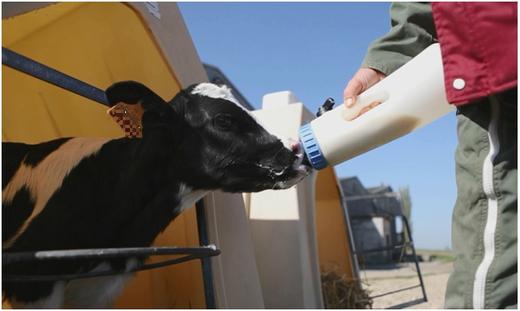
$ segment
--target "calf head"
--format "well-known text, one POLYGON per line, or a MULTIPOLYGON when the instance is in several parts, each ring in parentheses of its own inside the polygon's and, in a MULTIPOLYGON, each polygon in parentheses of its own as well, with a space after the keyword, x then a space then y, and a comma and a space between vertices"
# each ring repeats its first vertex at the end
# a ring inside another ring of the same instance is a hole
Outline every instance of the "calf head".
POLYGON ((282 189, 290 187, 305 177, 310 171, 310 167, 302 164, 303 154, 299 144, 295 142, 285 146, 280 139, 263 128, 252 115, 240 106, 228 87, 207 83, 195 84, 180 92, 168 103, 148 88, 137 82, 126 81, 114 84, 107 91, 107 96, 111 105, 121 101, 130 104, 140 103, 145 111, 143 118, 143 141, 151 137, 164 137, 167 141, 161 141, 165 149, 172 149, 172 154, 170 167, 174 167, 176 176, 193 188, 210 190, 219 189, 229 192, 254 192, 269 189, 282 189))

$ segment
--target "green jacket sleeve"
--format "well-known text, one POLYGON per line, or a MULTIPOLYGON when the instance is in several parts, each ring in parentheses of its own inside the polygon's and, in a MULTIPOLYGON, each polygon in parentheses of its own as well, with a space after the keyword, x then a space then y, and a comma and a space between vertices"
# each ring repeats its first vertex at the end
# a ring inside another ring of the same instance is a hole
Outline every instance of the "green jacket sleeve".
POLYGON ((362 63, 362 67, 375 69, 387 75, 391 73, 407 62, 427 47, 436 41, 435 27, 430 3, 408 3, 392 3, 390 11, 391 21, 392 27, 388 33, 382 37, 376 40, 369 46, 368 51, 362 63))

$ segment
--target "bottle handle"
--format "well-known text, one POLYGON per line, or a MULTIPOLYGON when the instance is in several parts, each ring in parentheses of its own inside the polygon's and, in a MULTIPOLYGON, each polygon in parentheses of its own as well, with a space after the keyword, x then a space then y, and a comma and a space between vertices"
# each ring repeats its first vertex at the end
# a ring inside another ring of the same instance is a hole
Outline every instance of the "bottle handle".
POLYGON ((389 96, 388 92, 381 90, 371 92, 369 90, 357 96, 356 101, 352 107, 346 108, 344 102, 342 105, 344 109, 343 110, 342 117, 347 121, 352 121, 356 119, 368 111, 381 104, 382 104, 388 100, 389 96))

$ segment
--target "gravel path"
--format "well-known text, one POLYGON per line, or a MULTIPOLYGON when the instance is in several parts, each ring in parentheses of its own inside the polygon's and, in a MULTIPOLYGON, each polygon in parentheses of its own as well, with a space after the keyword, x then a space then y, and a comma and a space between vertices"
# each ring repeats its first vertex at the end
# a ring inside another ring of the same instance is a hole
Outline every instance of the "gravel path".
MULTIPOLYGON (((425 262, 420 264, 428 300, 428 302, 422 302, 418 303, 422 298, 422 292, 420 287, 376 298, 373 299, 373 308, 377 309, 388 308, 429 309, 443 309, 445 291, 449 275, 453 268, 453 263, 435 262, 425 262)), ((414 264, 406 264, 388 269, 372 270, 362 270, 361 273, 362 278, 365 282, 365 286, 369 291, 372 297, 388 292, 403 288, 419 285, 420 283, 416 273, 414 264)))

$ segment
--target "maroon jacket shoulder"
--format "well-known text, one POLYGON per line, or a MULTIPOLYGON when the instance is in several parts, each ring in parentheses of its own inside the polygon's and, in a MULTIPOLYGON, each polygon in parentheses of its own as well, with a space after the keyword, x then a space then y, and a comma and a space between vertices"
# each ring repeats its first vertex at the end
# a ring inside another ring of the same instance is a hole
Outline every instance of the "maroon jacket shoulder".
POLYGON ((461 3, 445 2, 443 3, 433 3, 432 7, 436 30, 442 53, 445 78, 446 92, 449 102, 459 105, 515 87, 517 83, 517 3, 491 3, 481 2, 461 3))

